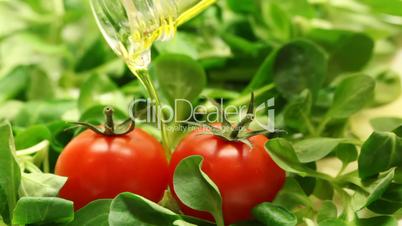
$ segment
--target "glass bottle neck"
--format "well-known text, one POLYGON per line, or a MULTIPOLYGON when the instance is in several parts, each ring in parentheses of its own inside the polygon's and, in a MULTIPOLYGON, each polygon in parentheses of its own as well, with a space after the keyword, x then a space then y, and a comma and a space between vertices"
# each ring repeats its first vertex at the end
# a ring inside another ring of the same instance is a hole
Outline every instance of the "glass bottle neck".
MULTIPOLYGON (((175 1, 173 0, 120 0, 123 6, 126 13, 129 25, 131 31, 135 38, 143 38, 144 35, 149 35, 153 33, 161 27, 169 26, 173 26, 175 21, 178 16, 177 6, 175 1)), ((173 31, 167 29, 163 29, 158 34, 162 37, 154 37, 163 39, 174 35, 173 31)))
POLYGON ((209 5, 213 4, 216 0, 117 0, 91 0, 91 5, 99 26, 108 43, 116 53, 122 57, 133 68, 146 69, 151 61, 150 50, 153 43, 158 40, 163 41, 171 39, 175 34, 177 26, 182 24, 206 9, 209 5))
POLYGON ((131 31, 135 39, 140 38, 144 38, 144 35, 151 34, 152 39, 164 41, 173 37, 176 31, 176 27, 191 19, 206 9, 207 7, 216 2, 216 0, 120 0, 125 10, 131 31))

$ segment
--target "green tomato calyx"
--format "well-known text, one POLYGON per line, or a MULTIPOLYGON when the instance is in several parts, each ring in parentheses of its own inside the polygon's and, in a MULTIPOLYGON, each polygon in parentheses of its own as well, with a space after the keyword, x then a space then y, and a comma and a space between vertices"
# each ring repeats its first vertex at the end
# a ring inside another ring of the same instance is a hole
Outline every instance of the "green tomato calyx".
POLYGON ((252 131, 248 128, 250 124, 255 118, 254 107, 254 94, 252 91, 248 108, 246 115, 237 125, 233 125, 227 120, 225 111, 224 111, 222 106, 213 99, 209 100, 220 110, 220 117, 222 120, 222 126, 216 126, 208 124, 200 123, 189 122, 189 124, 195 125, 200 127, 204 127, 208 129, 208 131, 202 134, 211 134, 219 137, 225 140, 230 141, 236 141, 241 142, 247 144, 252 149, 252 145, 248 138, 258 135, 264 135, 269 137, 277 134, 283 131, 276 131, 270 132, 272 131, 262 130, 252 131))
POLYGON ((83 122, 73 122, 73 124, 84 127, 91 130, 96 133, 105 136, 122 136, 127 134, 131 132, 135 129, 135 122, 133 119, 129 118, 116 126, 114 120, 113 115, 114 111, 112 107, 108 106, 104 108, 104 112, 105 122, 103 126, 96 126, 89 123, 83 122))

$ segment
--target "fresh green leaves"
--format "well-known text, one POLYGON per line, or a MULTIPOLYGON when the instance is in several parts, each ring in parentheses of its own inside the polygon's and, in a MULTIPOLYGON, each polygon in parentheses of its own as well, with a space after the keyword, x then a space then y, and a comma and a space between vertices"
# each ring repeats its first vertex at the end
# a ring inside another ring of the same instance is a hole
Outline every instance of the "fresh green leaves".
POLYGON ((275 83, 279 92, 286 97, 290 98, 298 94, 305 89, 309 89, 311 92, 314 99, 317 95, 318 91, 325 80, 327 67, 326 55, 320 48, 310 41, 304 40, 297 40, 288 43, 278 50, 275 60, 272 66, 272 72, 273 80, 275 83))
POLYGON ((333 202, 328 200, 327 200, 323 202, 321 207, 318 213, 317 218, 317 222, 319 223, 325 221, 329 219, 336 219, 337 217, 337 208, 333 202))
POLYGON ((296 216, 290 211, 283 207, 279 205, 268 202, 266 202, 258 205, 252 209, 252 213, 255 219, 256 220, 251 220, 231 225, 234 226, 269 226, 273 225, 278 226, 295 226, 298 221, 296 216))
POLYGON ((72 202, 56 198, 44 197, 47 196, 57 196, 60 189, 65 183, 67 178, 62 177, 51 174, 45 174, 41 173, 38 167, 34 165, 32 156, 29 154, 39 153, 42 148, 42 143, 47 147, 49 142, 45 141, 33 147, 15 152, 15 146, 10 124, 7 122, 1 122, 0 127, 0 213, 5 222, 11 222, 14 224, 26 224, 41 223, 64 222, 71 221, 73 214, 72 202), (33 170, 36 172, 30 173, 22 171, 26 164, 29 171, 33 170), (17 164, 17 154, 19 162, 17 164), (19 163, 22 167, 20 170, 19 163), (17 201, 20 196, 21 198, 17 201))
POLYGON ((191 156, 182 160, 177 167, 174 173, 174 189, 180 200, 187 206, 193 209, 211 213, 219 226, 223 226, 222 203, 220 194, 218 188, 208 176, 201 170, 202 162, 202 156, 191 156))
POLYGON ((80 89, 80 95, 78 101, 78 107, 82 112, 94 106, 99 105, 111 105, 120 109, 125 110, 125 107, 127 104, 124 97, 121 92, 119 92, 118 88, 106 75, 102 74, 92 74, 82 85, 80 89))
POLYGON ((26 66, 20 66, 15 68, 8 73, 5 77, 0 80, 0 89, 2 92, 0 95, 0 102, 9 99, 14 99, 20 97, 25 98, 29 100, 49 100, 54 98, 55 92, 55 85, 54 83, 46 72, 38 66, 34 65, 28 65, 26 66))
POLYGON ((74 101, 68 100, 53 100, 51 101, 33 101, 25 103, 16 116, 14 120, 14 125, 23 127, 27 127, 31 125, 37 124, 46 123, 62 119, 68 112, 75 108, 76 104, 74 101))
POLYGON ((358 156, 358 152, 356 147, 354 144, 342 143, 337 146, 334 151, 337 157, 337 158, 341 160, 344 166, 345 166, 350 163, 355 161, 356 160, 358 156))
POLYGON ((256 11, 257 9, 257 5, 254 1, 250 0, 241 0, 243 1, 235 0, 228 0, 226 1, 231 10, 232 10, 238 13, 252 13, 256 11))
POLYGON ((392 131, 396 129, 400 126, 402 125, 402 118, 394 117, 377 117, 379 118, 374 118, 370 120, 370 124, 371 124, 374 130, 379 131, 388 131, 388 132, 392 131))
POLYGON ((329 220, 325 220, 319 223, 319 226, 347 226, 347 224, 343 221, 339 219, 327 219, 329 220))
POLYGON ((110 226, 119 226, 142 225, 146 226, 157 225, 155 226, 173 225, 173 222, 181 218, 173 212, 158 205, 140 196, 129 193, 122 193, 113 200, 110 207, 109 222, 110 226))
POLYGON ((14 210, 12 224, 22 224, 49 223, 62 223, 71 221, 74 217, 73 204, 71 201, 53 197, 52 198, 36 197, 22 197, 18 202, 14 210))
POLYGON ((363 145, 361 151, 358 161, 359 167, 359 176, 364 179, 377 175, 379 173, 389 169, 391 167, 396 166, 401 164, 402 155, 400 151, 402 147, 402 139, 391 132, 375 132, 371 134, 371 135, 363 145))
POLYGON ((265 85, 265 84, 272 83, 272 68, 276 58, 277 54, 277 50, 272 50, 268 55, 262 63, 255 74, 252 79, 244 90, 244 93, 249 93, 252 91, 265 85))
POLYGON ((289 103, 284 110, 284 120, 287 126, 293 129, 297 129, 300 131, 307 131, 311 133, 315 133, 315 129, 311 121, 310 117, 312 106, 312 99, 311 92, 305 89, 300 95, 293 98, 289 103))
POLYGON ((268 1, 263 1, 265 2, 261 2, 261 20, 254 22, 258 26, 254 26, 254 29, 257 35, 268 40, 272 42, 280 42, 278 43, 284 42, 288 40, 292 37, 293 33, 293 28, 290 17, 285 10, 281 9, 280 4, 273 3, 268 1), (257 23, 260 22, 261 24, 257 23))
POLYGON ((359 219, 357 223, 358 226, 380 226, 378 225, 385 226, 397 226, 398 224, 397 220, 394 217, 390 216, 377 216, 379 217, 367 218, 359 219))
POLYGON ((332 70, 332 73, 355 72, 360 70, 368 63, 372 56, 374 47, 374 42, 368 35, 361 33, 347 33, 345 32, 340 38, 331 54, 329 62, 330 70, 332 70))
POLYGON ((333 103, 328 113, 327 112, 327 117, 335 119, 339 119, 346 118, 350 116, 363 108, 370 101, 374 94, 375 81, 371 77, 363 75, 355 75, 343 79, 336 89, 333 103))
POLYGON ((7 122, 0 122, 0 211, 0 215, 7 221, 11 220, 11 215, 17 201, 18 191, 20 185, 21 177, 20 169, 16 161, 15 156, 15 148, 14 143, 13 136, 10 124, 7 122))
MULTIPOLYGON (((349 139, 318 138, 306 139, 294 145, 282 138, 275 138, 266 143, 266 147, 271 157, 280 167, 288 172, 303 176, 314 177, 316 181, 313 194, 320 199, 329 201, 323 202, 320 211, 317 216, 318 225, 347 225, 343 218, 352 211, 358 211, 366 207, 377 213, 384 214, 391 214, 402 207, 402 189, 400 185, 392 182, 395 176, 394 169, 389 169, 396 165, 388 164, 383 164, 383 160, 390 160, 385 156, 376 156, 375 153, 392 153, 393 148, 398 147, 395 143, 392 143, 392 139, 386 136, 378 136, 378 134, 391 135, 397 139, 401 139, 391 132, 374 132, 362 147, 361 156, 364 155, 364 160, 371 159, 371 162, 367 161, 365 165, 361 165, 359 160, 359 176, 365 180, 358 179, 356 172, 341 175, 345 167, 351 162, 355 161, 357 154, 356 148, 349 139), (331 152, 334 152, 343 163, 343 166, 337 177, 332 177, 323 173, 316 171, 302 163, 302 159, 306 162, 313 161, 318 161, 331 152), (342 213, 339 218, 337 209, 332 201, 334 195, 340 195, 344 200, 344 208, 342 213), (345 192, 346 186, 353 191, 352 196, 345 192), (381 151, 377 148, 372 146, 372 144, 379 144, 381 151), (368 153, 367 150, 374 150, 373 153, 368 153), (378 164, 383 167, 379 171, 378 164)), ((307 211, 312 208, 309 200, 303 191, 290 190, 286 185, 277 198, 275 202, 288 207, 295 211, 307 211), (299 210, 300 206, 305 207, 299 210)), ((296 181, 289 180, 293 183, 292 188, 296 187, 296 181)), ((303 212, 301 216, 305 216, 309 212, 303 212)), ((297 212, 295 214, 299 216, 297 212)))
MULTIPOLYGON (((401 208, 402 208, 402 188, 401 184, 393 183, 391 183, 386 189, 380 198, 370 204, 368 207, 371 211, 382 214, 393 214, 401 208)), ((396 177, 395 175, 394 179, 394 181, 396 177)))
POLYGON ((158 57, 153 63, 150 71, 153 76, 157 79, 161 92, 167 100, 170 105, 175 107, 175 118, 179 120, 186 119, 191 112, 190 103, 194 103, 196 99, 200 94, 206 85, 206 75, 204 70, 199 63, 187 56, 175 54, 166 54, 158 57))
POLYGON ((306 176, 308 174, 304 171, 311 171, 308 167, 301 164, 298 159, 295 151, 290 142, 282 138, 275 138, 277 139, 273 139, 266 143, 266 148, 268 152, 269 152, 271 157, 275 162, 277 164, 283 169, 288 172, 291 172, 301 174, 302 176, 306 176))
POLYGON ((398 16, 402 16, 402 12, 401 7, 402 9, 402 4, 400 1, 394 0, 386 0, 380 3, 378 1, 372 0, 363 0, 362 2, 366 4, 372 9, 375 11, 382 13, 398 16))
POLYGON ((28 148, 37 144, 42 141, 47 140, 51 140, 51 136, 52 136, 51 132, 46 125, 34 125, 29 127, 28 127, 21 131, 17 133, 15 139, 15 143, 16 147, 18 150, 28 148))
POLYGON ((27 92, 27 98, 30 100, 49 100, 54 98, 55 94, 54 86, 53 82, 47 74, 41 69, 37 67, 31 67, 29 68, 30 82, 27 92))
MULTIPOLYGON (((272 53, 264 65, 266 74, 271 75, 278 91, 289 100, 284 110, 284 122, 287 128, 294 129, 303 133, 308 133, 313 136, 321 136, 329 124, 337 120, 340 128, 344 123, 340 123, 339 120, 346 119, 370 104, 374 96, 375 88, 375 82, 373 78, 369 76, 357 74, 344 76, 329 84, 331 88, 321 89, 327 85, 326 80, 332 81, 328 76, 326 65, 327 61, 326 55, 322 49, 304 40, 298 40, 291 42, 272 53), (317 106, 326 111, 319 120, 311 118, 317 115, 317 106), (293 64, 287 64, 290 60, 293 64)), ((340 39, 344 40, 346 46, 351 45, 361 38, 372 44, 370 38, 360 34, 348 35, 346 39, 342 39, 344 33, 340 32, 339 34, 334 35, 333 39, 340 39)), ((364 59, 360 62, 354 62, 348 61, 351 65, 343 65, 341 71, 357 71, 367 63, 368 59, 364 59)), ((255 87, 262 80, 262 75, 257 74, 248 89, 251 85, 255 87)), ((330 37, 329 40, 323 40, 319 38, 321 45, 326 46, 333 42, 330 37)), ((334 52, 331 59, 340 58, 338 50, 332 50, 334 52)), ((371 53, 373 48, 368 43, 364 49, 371 53)), ((318 34, 313 34, 313 37, 322 35, 318 31, 318 34)))
POLYGON ((202 67, 195 61, 188 56, 168 54, 169 55, 162 55, 155 60, 152 65, 151 72, 158 80, 162 92, 172 106, 176 99, 185 99, 191 102, 201 93, 206 84, 206 76, 202 67))
POLYGON ((99 36, 98 38, 97 38, 93 41, 83 53, 79 56, 75 66, 74 69, 77 72, 81 73, 83 72, 92 70, 108 62, 109 61, 115 57, 112 54, 112 53, 104 42, 99 36))
POLYGON ((23 92, 26 87, 26 84, 28 84, 29 79, 27 71, 29 67, 23 66, 19 67, 17 67, 4 77, 0 79, 0 91, 1 89, 0 98, 0 103, 1 103, 6 100, 15 98, 16 97, 23 92))
POLYGON ((283 169, 288 172, 295 173, 302 176, 309 176, 316 175, 316 171, 301 163, 298 158, 294 149, 291 143, 285 139, 281 138, 276 138, 267 142, 265 146, 271 157, 275 162, 277 164, 283 169))
POLYGON ((269 82, 274 82, 279 92, 286 98, 290 99, 296 96, 306 89, 309 90, 313 98, 316 98, 318 92, 326 78, 327 64, 327 58, 325 52, 320 47, 305 39, 300 39, 291 41, 272 51, 270 53, 265 60, 246 89, 248 91, 250 91, 260 87, 269 82))
POLYGON ((212 226, 213 224, 194 218, 180 215, 170 210, 140 196, 132 193, 125 192, 118 195, 113 200, 105 199, 96 200, 90 203, 75 213, 73 221, 60 225, 65 226, 127 226, 135 225, 148 226, 193 226, 197 225, 204 226, 212 226))
POLYGON ((74 220, 68 223, 62 225, 65 226, 109 226, 108 219, 110 206, 111 204, 111 200, 105 199, 100 199, 90 203, 76 212, 75 212, 74 216, 74 220))
POLYGON ((387 188, 382 197, 384 199, 394 202, 402 203, 402 185, 397 183, 391 183, 387 188))
POLYGON ((307 207, 309 207, 308 208, 312 206, 312 202, 311 201, 306 194, 299 182, 293 177, 288 177, 283 187, 276 197, 272 203, 277 204, 290 210, 292 210, 296 208, 307 207))
POLYGON ((296 216, 283 207, 270 203, 262 203, 254 208, 252 211, 253 214, 257 220, 263 223, 267 226, 271 225, 282 226, 294 226, 297 224, 297 220, 296 216))
POLYGON ((22 173, 21 184, 19 190, 20 196, 39 197, 52 197, 57 196, 60 190, 67 180, 67 178, 59 176, 53 174, 37 173, 22 173))
MULTIPOLYGON (((368 191, 368 197, 363 207, 367 206, 367 208, 374 212, 382 214, 392 214, 402 207, 402 201, 400 193, 401 189, 400 185, 396 183, 391 183, 393 180, 399 183, 400 179, 400 168, 393 168, 401 165, 401 156, 400 151, 402 148, 402 140, 399 133, 397 134, 390 132, 377 132, 372 132, 372 134, 363 145, 359 159, 359 176, 364 179, 362 189, 368 191), (380 174, 379 178, 375 180, 370 178, 377 176, 375 175, 380 174), (387 173, 380 173, 386 171, 387 169, 387 173)), ((367 194, 360 192, 355 195, 355 200, 361 200, 357 203, 362 203, 362 197, 367 196, 367 194)))
MULTIPOLYGON (((396 225, 400 216, 402 172, 401 161, 402 122, 396 111, 383 110, 370 112, 370 121, 375 132, 364 142, 352 132, 367 128, 350 128, 349 118, 366 107, 381 106, 399 99, 401 94, 400 75, 390 69, 390 62, 398 64, 395 54, 400 47, 401 32, 398 24, 402 13, 400 0, 323 1, 291 0, 227 0, 215 5, 198 17, 182 26, 171 42, 157 42, 152 50, 154 59, 151 71, 162 100, 172 104, 178 97, 196 103, 204 101, 203 97, 224 98, 224 103, 243 103, 250 92, 255 91, 258 103, 275 96, 276 125, 287 132, 282 138, 272 139, 267 144, 268 151, 274 161, 288 173, 286 184, 274 201, 274 205, 265 203, 255 208, 256 221, 238 223, 242 225, 287 224, 294 214, 299 223, 309 225, 396 225), (364 216, 367 208, 377 215, 364 216), (352 205, 363 212, 353 212, 352 205), (384 118, 383 114, 397 116, 384 118), (354 219, 362 216, 371 218, 354 219)), ((101 39, 87 4, 80 0, 58 1, 35 0, 15 1, 0 1, 0 117, 12 120, 19 158, 14 159, 12 133, 7 125, 0 123, 0 226, 11 223, 11 214, 18 197, 38 198, 55 196, 66 179, 41 172, 28 173, 29 169, 38 170, 49 154, 51 170, 59 153, 71 139, 73 132, 64 130, 71 126, 63 121, 82 121, 99 122, 104 116, 96 114, 108 103, 120 109, 118 119, 125 119, 128 100, 145 96, 141 86, 101 39), (46 150, 21 156, 21 149, 28 149, 44 140, 49 141, 46 150)), ((134 222, 138 225, 214 225, 179 215, 136 195, 125 193, 112 200, 95 201, 77 212, 74 219, 67 225, 109 225, 109 220, 120 223, 134 222)), ((184 164, 176 184, 185 200, 194 206, 219 212, 220 193, 202 172, 199 159, 184 164)), ((188 105, 178 105, 177 118, 187 118, 189 111, 188 105)), ((43 205, 30 200, 30 210, 23 210, 31 216, 43 214, 31 211, 43 205)), ((49 215, 33 224, 54 224, 54 218, 49 215)), ((154 131, 160 132, 151 125, 138 125, 154 131)), ((258 119, 266 117, 266 112, 259 112, 258 119)), ((180 136, 170 135, 178 141, 180 136)), ((60 202, 55 198, 52 205, 60 202)))
POLYGON ((306 139, 296 143, 294 146, 295 149, 299 160, 303 163, 313 162, 319 160, 323 158, 329 154, 341 143, 348 142, 348 139, 340 138, 327 138, 321 137, 319 138, 314 138, 306 139))
POLYGON ((361 209, 369 205, 380 198, 387 188, 391 183, 394 176, 394 170, 392 169, 377 179, 377 178, 367 181, 363 181, 362 185, 364 192, 360 191, 357 191, 353 197, 353 207, 356 211, 361 209))
POLYGON ((329 56, 329 64, 327 81, 331 81, 338 76, 344 73, 360 71, 370 60, 374 52, 374 40, 368 35, 364 33, 347 30, 337 29, 313 28, 307 34, 307 36, 325 48, 329 56))

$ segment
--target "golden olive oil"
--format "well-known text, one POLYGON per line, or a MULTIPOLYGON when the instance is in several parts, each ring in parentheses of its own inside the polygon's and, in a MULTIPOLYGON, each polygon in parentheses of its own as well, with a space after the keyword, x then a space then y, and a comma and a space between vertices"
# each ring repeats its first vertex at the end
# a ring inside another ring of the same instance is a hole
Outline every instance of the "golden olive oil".
POLYGON ((155 41, 165 41, 174 37, 177 27, 189 20, 204 10, 210 5, 214 3, 217 0, 147 0, 143 1, 121 0, 123 6, 126 12, 128 22, 128 26, 123 26, 122 29, 127 29, 124 31, 119 31, 127 36, 122 36, 121 42, 118 47, 121 55, 132 70, 142 70, 147 68, 151 61, 150 48, 155 41))
MULTIPOLYGON (((165 41, 170 39, 175 35, 177 27, 194 17, 216 1, 217 0, 91 0, 91 7, 96 19, 96 21, 104 37, 116 54, 122 57, 130 69, 146 88, 151 98, 155 103, 158 113, 160 106, 160 101, 156 91, 150 79, 148 68, 151 61, 151 46, 156 41, 165 41)), ((167 152, 170 146, 167 132, 164 124, 160 123, 163 142, 167 152)))

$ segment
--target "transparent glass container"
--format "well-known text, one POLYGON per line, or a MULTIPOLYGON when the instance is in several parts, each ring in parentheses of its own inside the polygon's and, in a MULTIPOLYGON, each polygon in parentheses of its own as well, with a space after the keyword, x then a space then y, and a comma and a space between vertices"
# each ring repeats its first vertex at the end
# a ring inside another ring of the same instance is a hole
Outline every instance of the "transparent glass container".
POLYGON ((198 14, 217 0, 91 0, 91 5, 98 25, 104 37, 115 53, 122 57, 133 70, 143 69, 147 68, 150 63, 151 58, 150 53, 150 48, 153 42, 159 40, 161 41, 168 40, 174 36, 177 27, 198 14))

